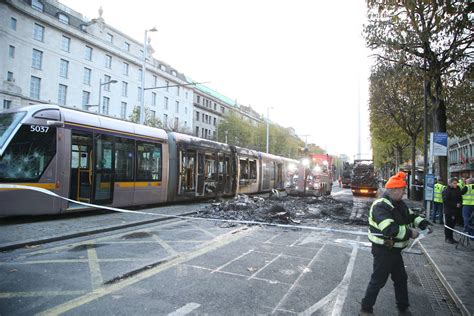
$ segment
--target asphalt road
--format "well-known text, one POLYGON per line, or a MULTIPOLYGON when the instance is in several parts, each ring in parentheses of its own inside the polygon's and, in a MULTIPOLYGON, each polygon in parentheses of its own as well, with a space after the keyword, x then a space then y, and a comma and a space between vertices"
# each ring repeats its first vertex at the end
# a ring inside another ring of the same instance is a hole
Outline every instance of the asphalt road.
MULTIPOLYGON (((102 234, 0 253, 0 315, 58 314, 75 315, 93 314, 110 315, 184 315, 188 314, 229 315, 257 314, 356 315, 372 269, 372 257, 365 237, 346 234, 295 229, 237 226, 203 221, 171 220, 133 229, 102 234)), ((412 308, 414 315, 441 315, 458 314, 456 310, 446 308, 441 312, 432 290, 427 284, 436 284, 434 273, 423 255, 405 254, 412 308)), ((376 314, 397 315, 393 290, 390 280, 381 292, 375 308, 376 314)), ((338 226, 333 228, 356 231, 365 230, 365 227, 338 226)), ((347 192, 342 191, 338 194, 342 198, 350 198, 347 192)))

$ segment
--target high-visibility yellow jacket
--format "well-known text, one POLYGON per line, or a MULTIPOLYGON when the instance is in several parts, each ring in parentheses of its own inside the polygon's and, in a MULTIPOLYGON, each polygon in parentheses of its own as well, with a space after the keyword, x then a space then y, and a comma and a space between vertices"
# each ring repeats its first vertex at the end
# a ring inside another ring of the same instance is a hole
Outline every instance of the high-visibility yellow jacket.
POLYGON ((436 183, 434 186, 434 200, 432 200, 436 203, 443 203, 442 195, 442 191, 447 187, 439 183, 436 183))
POLYGON ((474 184, 468 184, 464 186, 465 187, 461 190, 462 198, 462 205, 465 206, 474 206, 474 184))
POLYGON ((406 205, 403 201, 393 201, 386 192, 382 197, 374 201, 370 209, 369 216, 369 229, 368 238, 372 243, 380 245, 388 245, 387 240, 395 248, 401 249, 405 248, 408 244, 411 233, 410 228, 418 227, 421 229, 425 229, 430 223, 423 218, 417 215, 410 209, 406 205))

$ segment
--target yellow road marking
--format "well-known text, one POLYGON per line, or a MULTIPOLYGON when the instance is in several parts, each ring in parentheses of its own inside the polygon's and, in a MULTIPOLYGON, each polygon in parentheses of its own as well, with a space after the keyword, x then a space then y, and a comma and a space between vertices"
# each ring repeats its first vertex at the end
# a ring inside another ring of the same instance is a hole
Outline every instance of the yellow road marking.
POLYGON ((217 237, 213 240, 206 243, 204 247, 188 253, 185 253, 174 259, 119 282, 107 286, 103 286, 89 293, 42 312, 38 315, 59 315, 115 292, 121 290, 138 282, 154 276, 161 272, 209 252, 220 248, 237 240, 254 231, 256 228, 250 228, 244 227, 229 232, 223 235, 217 237))
POLYGON ((44 291, 22 292, 0 292, 0 298, 4 298, 33 297, 39 297, 56 296, 60 296, 81 295, 87 293, 88 291, 81 290, 78 290, 74 291, 44 291))
POLYGON ((100 266, 94 244, 87 244, 88 263, 89 261, 90 276, 93 290, 100 287, 103 283, 103 281, 101 273, 100 266))

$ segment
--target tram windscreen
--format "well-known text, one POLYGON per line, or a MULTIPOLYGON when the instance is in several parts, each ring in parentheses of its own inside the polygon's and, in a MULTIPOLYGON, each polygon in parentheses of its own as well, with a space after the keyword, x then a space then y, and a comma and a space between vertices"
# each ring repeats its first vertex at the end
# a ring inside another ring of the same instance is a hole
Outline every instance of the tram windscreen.
POLYGON ((0 182, 12 182, 35 181, 39 179, 54 156, 56 152, 56 128, 52 127, 35 125, 22 125, 18 130, 13 138, 0 158, 0 182))
POLYGON ((11 134, 15 129, 19 123, 23 118, 26 114, 26 112, 17 112, 13 113, 0 113, 0 148, 2 148, 11 134))

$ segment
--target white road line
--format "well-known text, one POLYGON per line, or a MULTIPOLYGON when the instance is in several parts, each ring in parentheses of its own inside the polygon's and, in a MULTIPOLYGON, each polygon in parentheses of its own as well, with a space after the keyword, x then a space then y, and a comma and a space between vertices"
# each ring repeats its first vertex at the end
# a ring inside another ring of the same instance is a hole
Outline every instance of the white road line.
POLYGON ((88 260, 89 264, 90 274, 92 289, 94 290, 102 286, 103 282, 100 266, 94 244, 88 244, 87 247, 88 260))
POLYGON ((287 292, 275 307, 272 312, 274 314, 285 301, 287 298, 292 292, 297 285, 297 284, 302 277, 308 270, 311 266, 314 261, 318 258, 323 249, 324 249, 325 245, 323 245, 314 256, 308 264, 305 269, 303 269, 298 277, 294 282, 287 292))
POLYGON ((279 255, 274 258, 266 264, 260 269, 259 269, 253 274, 247 279, 250 280, 255 277, 258 273, 262 271, 268 266, 282 256, 282 253, 279 254, 279 255))
POLYGON ((254 251, 254 249, 250 249, 250 250, 235 258, 215 269, 211 271, 211 275, 212 274, 221 270, 221 269, 234 262, 249 254, 254 251))
POLYGON ((270 238, 264 242, 264 244, 269 243, 274 239, 282 234, 283 233, 279 233, 275 235, 270 238))
POLYGON ((306 234, 302 234, 297 240, 292 243, 289 247, 292 247, 296 245, 304 238, 306 238, 307 234, 308 235, 312 233, 308 233, 306 234))
POLYGON ((201 305, 197 303, 189 303, 184 306, 171 313, 168 314, 168 316, 175 316, 186 315, 193 311, 194 310, 200 307, 201 305))

